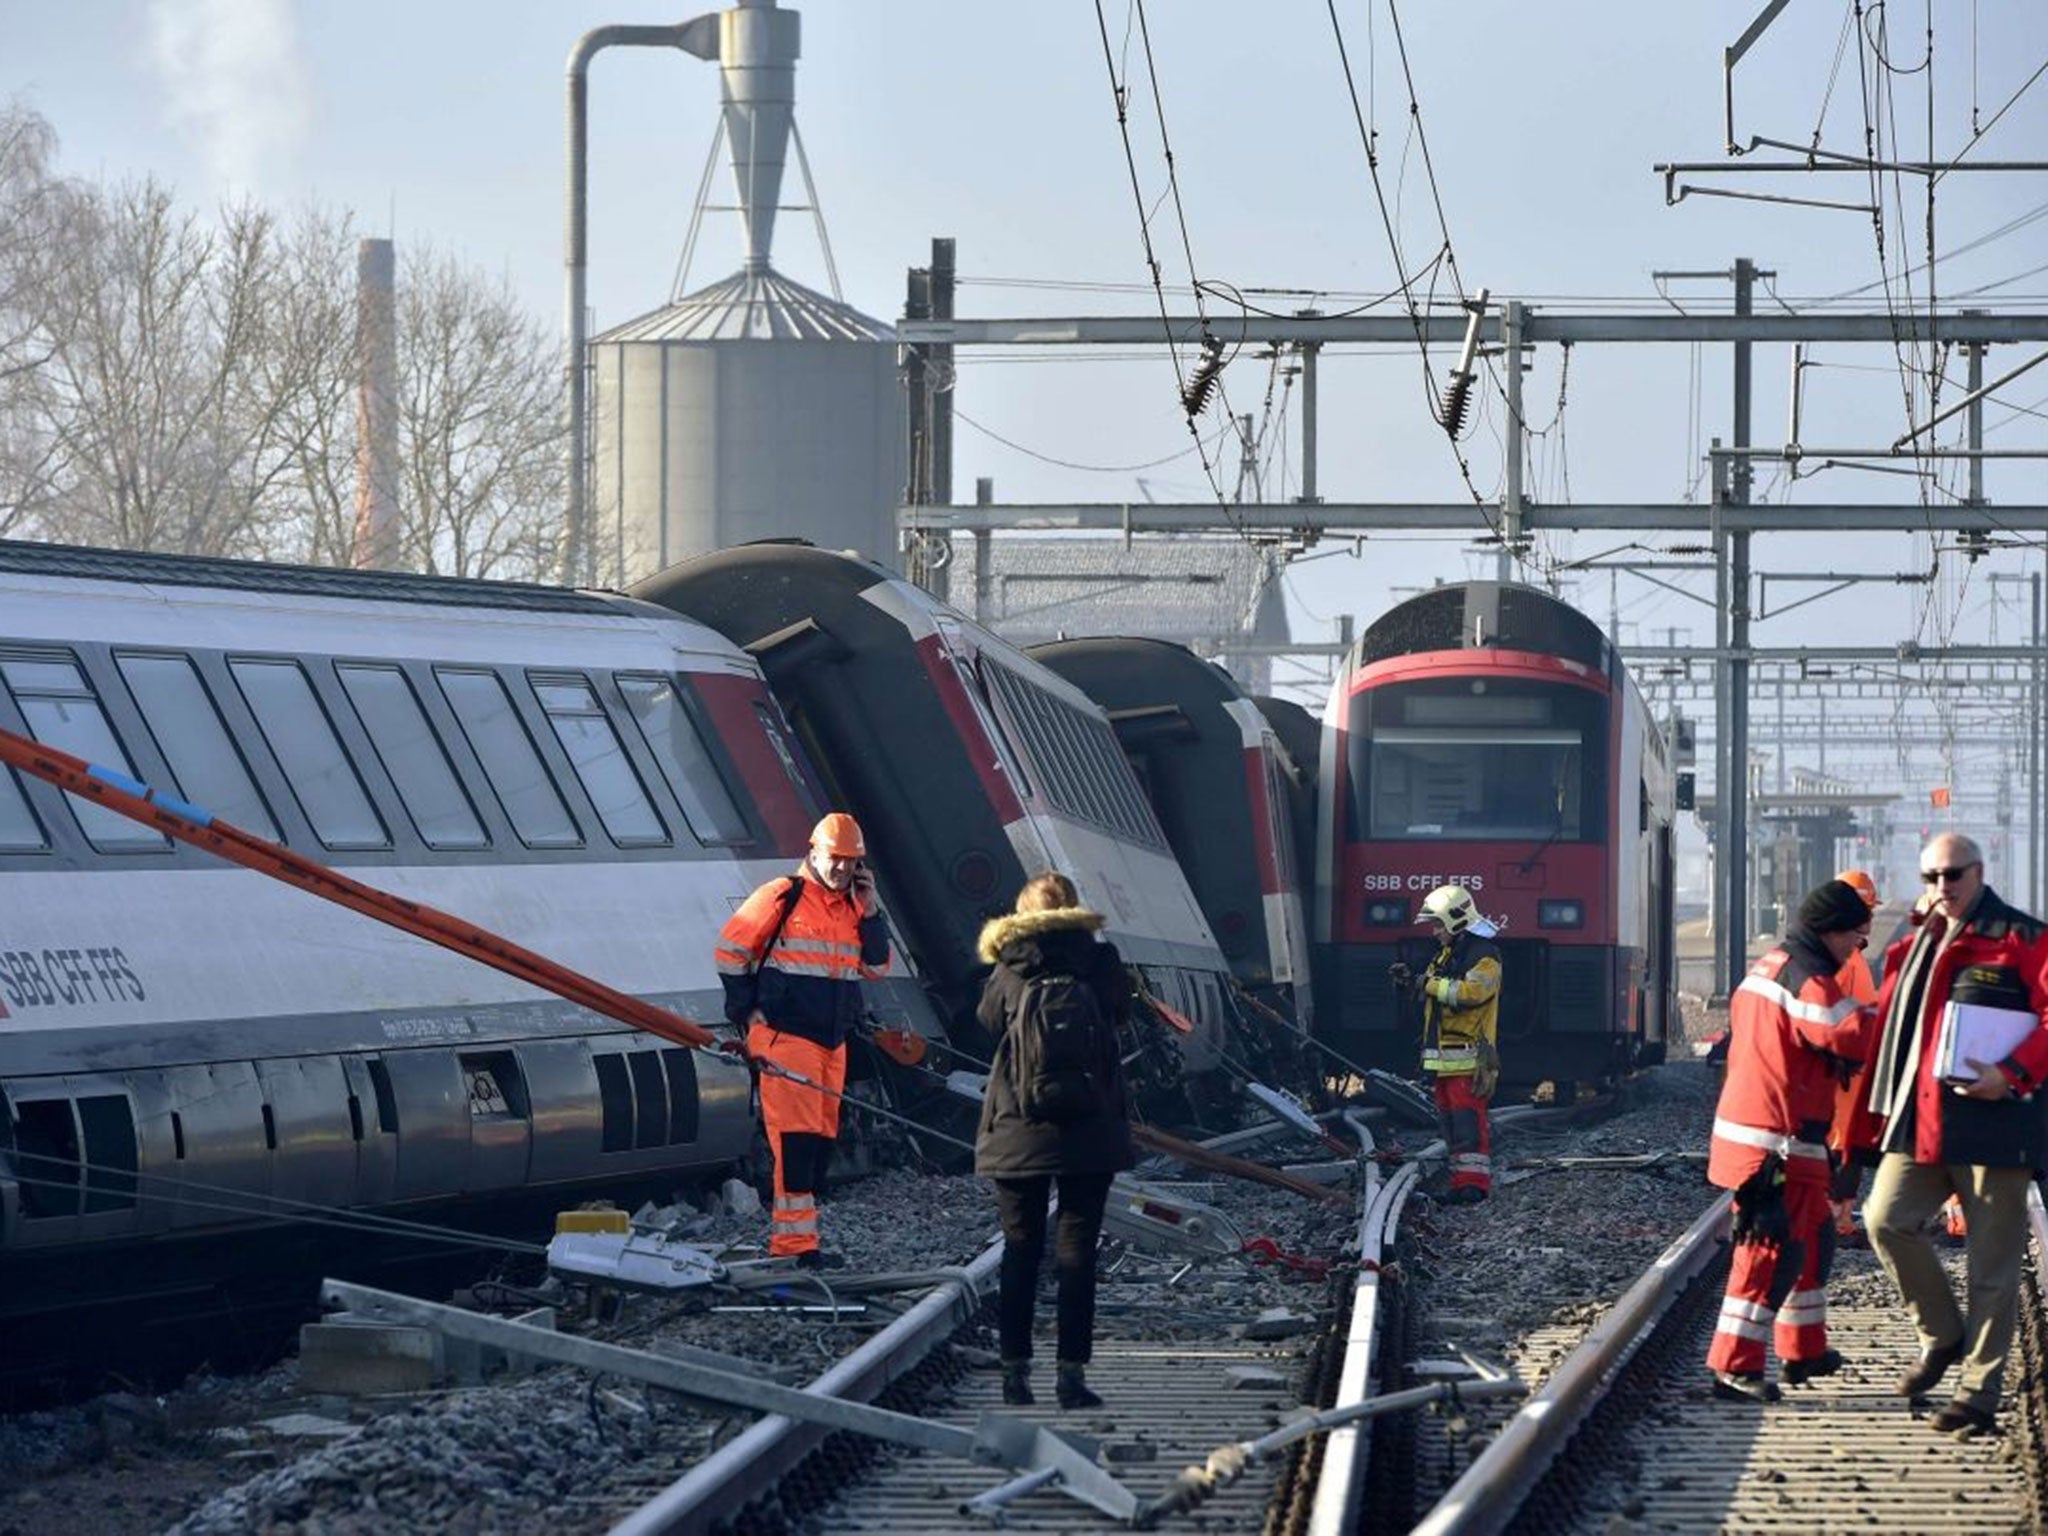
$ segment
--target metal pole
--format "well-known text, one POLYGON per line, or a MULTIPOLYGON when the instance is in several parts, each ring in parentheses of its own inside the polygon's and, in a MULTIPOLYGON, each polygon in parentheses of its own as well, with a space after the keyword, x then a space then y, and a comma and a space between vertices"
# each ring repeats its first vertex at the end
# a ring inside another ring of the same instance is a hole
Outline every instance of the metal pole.
POLYGON ((1974 455, 1981 452, 1983 445, 1983 392, 1982 387, 1985 346, 1980 343, 1967 343, 1965 347, 1967 358, 1967 386, 1969 393, 1966 422, 1968 447, 1974 452, 1968 462, 1968 506, 1984 505, 1983 474, 1983 459, 1974 455))
POLYGON ((564 369, 567 404, 567 504, 560 572, 564 585, 595 581, 594 548, 590 535, 587 501, 586 302, 587 254, 587 105, 589 64, 597 52, 612 46, 682 47, 686 25, 607 25, 590 30, 577 40, 568 58, 566 86, 567 171, 565 193, 565 334, 564 369))
POLYGON ((1318 485, 1318 368, 1320 343, 1304 342, 1299 345, 1298 352, 1302 362, 1302 410, 1301 433, 1302 473, 1300 502, 1311 504, 1319 502, 1318 485))
POLYGON ((2048 719, 2044 719, 2044 705, 2048 705, 2048 674, 2043 671, 2043 576, 2037 573, 2032 576, 2032 637, 2036 652, 2033 667, 2030 716, 2031 785, 2030 828, 2033 844, 2031 860, 2030 910, 2038 915, 2048 891, 2048 815, 2048 794, 2044 794, 2043 774, 2044 758, 2048 758, 2042 738, 2048 719))
MULTIPOLYGON (((943 506, 952 503, 954 350, 950 344, 931 347, 928 359, 928 383, 931 420, 931 500, 943 506)), ((956 241, 951 238, 934 238, 931 243, 930 314, 934 320, 953 320, 956 282, 956 241)))
MULTIPOLYGON (((1731 995, 1746 969, 1746 951, 1755 903, 1752 891, 1749 831, 1749 663, 1747 656, 1751 612, 1750 535, 1747 531, 1730 535, 1731 649, 1738 654, 1730 658, 1730 729, 1736 765, 1734 824, 1740 834, 1734 851, 1739 861, 1732 886, 1738 905, 1735 910, 1741 920, 1727 984, 1731 995)), ((1738 450, 1751 445, 1753 375, 1751 342, 1734 344, 1734 390, 1732 436, 1738 450)), ((1751 314, 1756 267, 1748 258, 1740 258, 1735 265, 1734 313, 1740 317, 1751 314)), ((1754 467, 1746 460, 1738 460, 1731 478, 1732 501, 1739 506, 1749 505, 1754 467)))
POLYGON ((1523 459, 1522 340, 1524 308, 1520 301, 1509 301, 1502 308, 1503 365, 1506 373, 1506 470, 1502 506, 1501 548, 1497 560, 1497 580, 1504 582, 1511 580, 1515 556, 1521 545, 1523 510, 1523 459))
POLYGON ((1717 525, 1727 492, 1725 460, 1710 458, 1716 597, 1714 643, 1715 770, 1716 800, 1714 821, 1712 915, 1714 942, 1713 992, 1716 1001, 1725 1001, 1733 992, 1732 979, 1743 949, 1734 932, 1739 926, 1736 889, 1731 878, 1739 862, 1732 852, 1739 825, 1735 815, 1737 767, 1728 723, 1731 714, 1729 649, 1731 607, 1729 535, 1717 525))
MULTIPOLYGON (((902 348, 901 365, 906 395, 907 479, 904 496, 906 506, 926 506, 930 501, 929 406, 928 346, 915 342, 902 348)), ((904 319, 915 320, 929 318, 931 285, 929 269, 912 268, 907 271, 904 319)), ((927 587, 930 577, 923 552, 933 534, 911 529, 904 534, 904 573, 916 584, 927 587)))
MULTIPOLYGON (((992 605, 992 573, 991 569, 992 533, 986 530, 977 530, 974 534, 974 615, 978 623, 987 624, 990 620, 992 605)), ((980 476, 976 481, 976 505, 989 505, 993 503, 993 478, 980 476)))

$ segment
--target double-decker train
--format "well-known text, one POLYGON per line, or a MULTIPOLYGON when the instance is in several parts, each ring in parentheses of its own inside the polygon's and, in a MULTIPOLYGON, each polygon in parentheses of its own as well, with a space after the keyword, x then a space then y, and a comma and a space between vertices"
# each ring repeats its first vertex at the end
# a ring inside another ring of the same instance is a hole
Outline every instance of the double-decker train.
POLYGON ((1297 856, 1295 807, 1303 777, 1270 719, 1224 670, 1176 644, 1147 638, 1113 637, 1054 641, 1031 647, 1027 654, 1080 688, 1106 712, 1241 987, 1262 1006, 1305 1030, 1313 1021, 1308 942, 1297 856))
POLYGON ((1394 607, 1362 633, 1333 688, 1324 722, 1314 903, 1319 1019, 1332 1043, 1378 1065, 1413 1066, 1419 1023, 1387 979, 1396 959, 1420 966, 1433 947, 1414 925, 1421 899, 1438 884, 1465 885, 1498 933, 1504 975, 1500 1014, 1502 1069, 1510 1081, 1589 1081, 1661 1059, 1677 1022, 1673 930, 1673 777, 1662 737, 1608 638, 1579 612, 1533 587, 1485 582, 1438 587, 1394 607))
POLYGON ((887 907, 898 924, 916 970, 939 1000, 951 1034, 984 1054, 992 1050, 972 1016, 986 967, 974 950, 980 926, 1009 907, 1027 877, 1049 869, 1069 875, 1158 1008, 1147 1010, 1133 1077, 1143 1105, 1158 1119, 1234 1117, 1243 1074, 1267 1070, 1278 1039, 1271 1027, 1248 1020, 1231 992, 1231 968, 1105 715, 1086 693, 915 585, 870 562, 788 541, 748 545, 687 561, 637 585, 635 594, 710 624, 758 659, 834 803, 854 812, 865 829, 887 907))
MULTIPOLYGON (((677 1048, 0 767, 0 1355, 17 1371, 49 1347, 76 1364, 79 1337, 38 1329, 43 1308, 208 1300, 231 1249, 236 1274, 257 1276, 270 1214, 455 1211, 473 1226, 499 1208, 649 1187, 746 1157, 754 1132, 747 1073, 734 1063, 677 1048)), ((711 937, 752 887, 795 866, 817 806, 784 721, 755 664, 714 630, 650 603, 555 589, 0 543, 0 726, 132 777, 373 884, 443 909, 700 1021, 722 1017, 711 937)), ((872 984, 871 1009, 923 1033, 940 1029, 913 979, 872 984)))
MULTIPOLYGON (((1304 1026, 1352 1059, 1411 1066, 1416 1030, 1385 981, 1387 964, 1422 947, 1412 914, 1431 885, 1465 882, 1502 933, 1504 1057, 1510 1078, 1586 1079, 1659 1058, 1673 1022, 1670 772, 1640 697, 1595 627, 1540 591, 1487 584, 1438 589, 1390 612, 1359 640, 1321 727, 1298 705, 1245 697, 1223 673, 1179 648, 1144 640, 1056 642, 1029 656, 876 565, 792 543, 747 546, 676 566, 627 595, 0 543, 0 723, 701 1021, 722 1014, 711 936, 750 889, 793 868, 819 810, 849 808, 864 822, 899 954, 910 963, 866 989, 869 1014, 980 1059, 978 931, 1041 869, 1071 875, 1153 1001, 1131 1043, 1144 1112, 1172 1124, 1234 1122, 1246 1079, 1297 1087, 1312 1069, 1289 1037, 1304 1026)), ((309 1275, 350 1270, 349 1214, 396 1215, 487 1231, 597 1192, 618 1198, 745 1160, 756 1125, 744 1070, 667 1044, 0 768, 0 1376, 89 1364, 89 1341, 132 1349, 138 1320, 245 1311, 265 1276, 310 1298, 309 1275), (49 1326, 85 1308, 115 1326, 49 1326)), ((947 1078, 857 1051, 851 1090, 959 1129, 947 1078)))

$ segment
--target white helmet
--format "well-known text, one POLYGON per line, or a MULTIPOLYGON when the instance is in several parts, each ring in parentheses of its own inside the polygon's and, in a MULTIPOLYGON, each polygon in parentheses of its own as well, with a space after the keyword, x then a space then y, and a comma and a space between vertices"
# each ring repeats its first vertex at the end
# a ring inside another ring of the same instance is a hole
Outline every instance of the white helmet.
POLYGON ((1424 899, 1417 922, 1439 922, 1450 936, 1457 936, 1473 926, 1479 915, 1469 891, 1452 883, 1433 889, 1424 899))

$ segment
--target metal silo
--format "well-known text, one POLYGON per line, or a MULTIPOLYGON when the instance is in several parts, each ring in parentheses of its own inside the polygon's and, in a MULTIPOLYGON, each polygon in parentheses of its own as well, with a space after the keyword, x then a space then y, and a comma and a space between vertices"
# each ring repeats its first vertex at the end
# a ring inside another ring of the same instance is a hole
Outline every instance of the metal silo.
POLYGON ((768 0, 743 0, 736 8, 696 19, 685 31, 685 47, 721 65, 723 104, 720 136, 728 146, 749 248, 742 271, 602 333, 593 342, 592 513, 600 543, 617 541, 609 572, 624 586, 682 559, 749 540, 796 535, 829 548, 851 548, 893 567, 898 563, 895 511, 904 483, 905 431, 893 328, 774 271, 769 257, 786 155, 793 131, 793 81, 799 18, 768 0))

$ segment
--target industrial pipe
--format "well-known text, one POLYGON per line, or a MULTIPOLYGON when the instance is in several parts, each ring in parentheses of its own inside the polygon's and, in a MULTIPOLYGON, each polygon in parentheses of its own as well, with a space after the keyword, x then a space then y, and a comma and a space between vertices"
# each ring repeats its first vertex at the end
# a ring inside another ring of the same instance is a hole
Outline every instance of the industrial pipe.
POLYGON ((671 25, 614 24, 594 28, 582 35, 572 49, 567 62, 566 121, 567 163, 565 225, 565 376, 567 407, 568 502, 559 578, 565 586, 595 581, 588 516, 585 449, 587 407, 584 370, 587 263, 587 104, 589 64, 597 52, 613 46, 685 47, 684 35, 690 23, 671 25))

